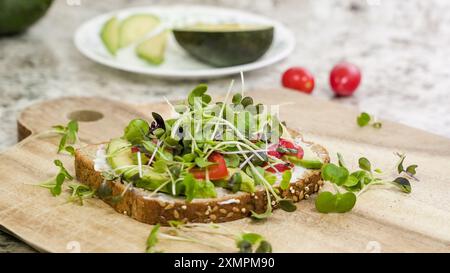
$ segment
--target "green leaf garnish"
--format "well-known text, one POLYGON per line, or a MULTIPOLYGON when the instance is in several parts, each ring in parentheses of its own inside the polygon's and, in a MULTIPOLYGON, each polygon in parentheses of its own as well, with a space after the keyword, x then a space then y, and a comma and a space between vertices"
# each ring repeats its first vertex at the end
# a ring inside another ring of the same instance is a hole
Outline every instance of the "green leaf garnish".
MULTIPOLYGON (((373 185, 386 185, 390 184, 394 185, 404 192, 409 194, 411 191, 411 185, 408 179, 401 176, 392 181, 384 180, 376 175, 383 172, 379 169, 375 169, 373 173, 371 163, 367 158, 363 157, 358 160, 360 170, 353 172, 348 176, 348 171, 344 166, 342 156, 338 153, 338 160, 341 162, 339 167, 333 164, 326 164, 322 169, 322 176, 325 181, 329 181, 335 184, 336 193, 328 192, 321 192, 315 201, 316 209, 322 213, 332 213, 334 212, 341 213, 349 211, 354 207, 357 197, 353 192, 359 192, 359 195, 373 185), (339 185, 349 191, 343 193, 339 192, 339 185)), ((397 154, 400 158, 397 168, 399 173, 405 173, 410 176, 414 176, 417 165, 410 165, 405 172, 404 170, 403 163, 405 159, 405 156, 401 154, 397 154)))
POLYGON ((345 167, 344 159, 343 158, 342 154, 338 153, 337 152, 338 163, 340 167, 345 167))
POLYGON ((361 127, 367 126, 369 123, 371 119, 371 117, 368 113, 364 112, 362 112, 357 118, 357 124, 361 127))
POLYGON ((271 244, 267 241, 266 240, 262 240, 259 245, 255 251, 255 253, 272 253, 272 248, 271 244))
POLYGON ((58 125, 52 126, 53 132, 62 136, 58 145, 58 151, 56 152, 60 153, 64 151, 70 153, 68 154, 74 155, 75 151, 75 149, 71 146, 66 144, 75 144, 78 138, 77 133, 78 135, 78 122, 75 120, 70 120, 66 126, 60 125, 58 125))
POLYGON ((195 100, 199 100, 203 101, 203 97, 206 92, 208 88, 209 87, 205 84, 200 84, 192 90, 188 96, 188 102, 190 106, 194 106, 195 100))
POLYGON ((283 190, 285 190, 289 188, 290 183, 292 175, 292 171, 290 170, 285 170, 282 175, 282 179, 280 183, 280 188, 283 190))
POLYGON ((297 208, 291 199, 283 199, 278 202, 278 203, 281 209, 284 211, 288 212, 292 212, 296 210, 297 208))
POLYGON ((214 184, 210 181, 204 180, 206 181, 199 181, 194 178, 192 174, 189 173, 184 176, 183 181, 185 188, 186 202, 190 202, 195 198, 213 198, 217 196, 217 195, 214 184))
POLYGON ((242 235, 242 239, 247 241, 252 245, 257 243, 263 239, 263 238, 260 234, 254 233, 245 233, 242 235))
POLYGON ((356 195, 352 192, 347 192, 343 194, 336 194, 336 212, 339 213, 344 213, 350 211, 354 206, 356 202, 356 195))
MULTIPOLYGON (((360 127, 364 127, 370 124, 371 120, 373 120, 371 116, 367 113, 366 112, 362 112, 357 118, 357 123, 360 127)), ((382 123, 377 121, 372 123, 371 126, 377 129, 381 128, 382 127, 382 123)))
POLYGON ((411 177, 415 178, 413 179, 419 180, 413 176, 416 175, 416 168, 419 166, 416 164, 410 165, 405 169, 403 165, 404 162, 406 158, 406 155, 398 153, 395 154, 399 157, 399 162, 397 166, 397 170, 399 174, 403 173, 404 172, 411 177))
POLYGON ((58 167, 59 167, 59 171, 57 175, 55 177, 40 184, 38 185, 40 186, 49 189, 52 195, 54 196, 58 196, 61 194, 62 190, 62 186, 65 180, 73 180, 73 176, 69 174, 69 173, 65 168, 60 160, 54 160, 54 165, 58 167))
POLYGON ((382 128, 382 123, 380 122, 375 122, 371 125, 375 128, 378 129, 382 128))
POLYGON ((315 206, 317 210, 321 213, 330 213, 335 211, 336 209, 336 195, 330 192, 326 191, 325 192, 321 192, 317 197, 315 201, 315 206))
POLYGON ((393 181, 394 185, 395 185, 400 188, 403 192, 407 193, 411 193, 411 186, 409 180, 403 177, 398 177, 393 181))
POLYGON ((133 144, 137 144, 145 140, 145 136, 149 133, 150 129, 148 122, 142 119, 133 119, 128 125, 125 129, 124 132, 124 136, 126 140, 133 144))
POLYGON ((416 168, 419 166, 415 164, 413 165, 411 165, 407 167, 406 172, 411 175, 415 175, 416 173, 416 168))
POLYGON ((322 167, 322 177, 325 181, 329 181, 336 184, 337 185, 341 185, 347 180, 349 173, 347 169, 343 167, 340 167, 334 164, 330 163, 326 164, 322 167))
POLYGON ((356 202, 356 195, 351 192, 347 192, 342 194, 338 193, 334 194, 330 192, 322 192, 316 199, 315 205, 317 210, 322 213, 344 213, 350 211, 354 206, 356 202))
POLYGON ((158 235, 160 226, 161 225, 157 224, 152 229, 147 239, 146 244, 146 252, 148 253, 152 253, 154 248, 158 242, 158 235))
POLYGON ((370 162, 367 158, 363 157, 361 158, 360 158, 358 162, 359 162, 359 167, 363 170, 367 170, 365 171, 371 172, 371 164, 370 162))
POLYGON ((196 157, 195 160, 196 165, 201 168, 205 168, 209 166, 216 165, 217 165, 217 163, 208 161, 201 157, 196 157))
POLYGON ((323 164, 320 160, 312 159, 314 160, 300 159, 295 156, 284 156, 285 159, 290 162, 296 165, 303 167, 307 169, 321 169, 323 165, 323 164))
POLYGON ((256 247, 255 253, 271 253, 272 251, 272 247, 270 243, 264 239, 261 235, 254 233, 243 233, 236 241, 236 245, 238 248, 240 253, 253 253, 254 246, 255 247, 256 247))
POLYGON ((233 95, 232 99, 232 103, 235 104, 240 104, 242 99, 242 95, 239 93, 237 93, 233 95))
POLYGON ((228 188, 234 193, 238 192, 241 188, 242 182, 242 176, 240 172, 235 172, 231 177, 228 182, 228 188))
POLYGON ((68 186, 71 191, 71 196, 68 201, 78 201, 80 205, 83 205, 83 201, 88 198, 92 198, 95 194, 95 190, 91 189, 89 186, 82 184, 78 183, 74 183, 68 186))
POLYGON ((251 211, 251 217, 256 220, 263 220, 272 216, 272 206, 270 205, 268 205, 265 212, 263 213, 256 213, 255 211, 251 211))

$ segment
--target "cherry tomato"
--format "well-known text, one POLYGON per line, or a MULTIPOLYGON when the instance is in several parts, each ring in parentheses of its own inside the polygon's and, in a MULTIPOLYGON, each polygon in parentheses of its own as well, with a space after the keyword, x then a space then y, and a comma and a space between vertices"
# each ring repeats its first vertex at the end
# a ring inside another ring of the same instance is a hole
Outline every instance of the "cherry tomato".
POLYGON ((315 86, 315 82, 313 76, 309 71, 304 68, 300 67, 292 67, 284 72, 282 76, 282 82, 283 86, 289 88, 301 91, 307 93, 312 93, 315 86))
MULTIPOLYGON (((208 167, 207 166, 209 178, 211 180, 218 180, 224 178, 228 176, 228 170, 226 166, 226 163, 223 156, 221 154, 217 153, 213 153, 209 156, 208 160, 217 164, 213 165, 212 165, 208 167)), ((194 168, 190 170, 190 171, 196 179, 205 179, 206 177, 206 172, 204 169, 198 168, 194 168)))
POLYGON ((336 65, 332 70, 330 74, 330 83, 331 87, 337 96, 348 96, 352 95, 359 85, 361 80, 361 75, 360 71, 358 67, 354 65, 349 63, 344 62, 336 65))

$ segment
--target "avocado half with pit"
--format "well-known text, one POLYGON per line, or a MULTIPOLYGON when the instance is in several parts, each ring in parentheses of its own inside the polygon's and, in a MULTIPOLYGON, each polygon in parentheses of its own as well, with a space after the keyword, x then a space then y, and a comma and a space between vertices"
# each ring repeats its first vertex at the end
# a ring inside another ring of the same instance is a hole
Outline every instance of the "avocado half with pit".
POLYGON ((179 45, 195 58, 204 63, 217 67, 223 67, 234 66, 254 62, 265 54, 273 42, 274 30, 273 26, 251 25, 227 24, 199 24, 191 26, 173 29, 174 36, 179 45))

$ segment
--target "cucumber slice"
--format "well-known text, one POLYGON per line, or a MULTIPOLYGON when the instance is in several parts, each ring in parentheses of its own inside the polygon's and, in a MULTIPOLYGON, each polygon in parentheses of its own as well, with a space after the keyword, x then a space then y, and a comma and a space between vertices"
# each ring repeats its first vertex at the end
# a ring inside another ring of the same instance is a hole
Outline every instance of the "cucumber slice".
POLYGON ((146 14, 136 14, 138 15, 133 15, 127 18, 120 24, 119 35, 119 47, 122 48, 127 46, 135 42, 157 27, 160 23, 159 19, 155 16, 146 14))
POLYGON ((104 24, 100 35, 103 42, 108 51, 112 54, 115 55, 119 47, 119 23, 116 17, 114 17, 110 19, 104 24))
POLYGON ((143 42, 136 47, 136 54, 142 59, 152 64, 157 65, 161 64, 164 60, 164 56, 167 40, 167 32, 163 32, 143 42))
MULTIPOLYGON (((107 148, 106 153, 108 156, 107 160, 111 167, 114 169, 125 166, 134 165, 133 157, 132 156, 131 147, 129 142, 121 138, 117 138, 110 141, 107 148)), ((127 169, 116 170, 116 173, 120 174, 127 169)))

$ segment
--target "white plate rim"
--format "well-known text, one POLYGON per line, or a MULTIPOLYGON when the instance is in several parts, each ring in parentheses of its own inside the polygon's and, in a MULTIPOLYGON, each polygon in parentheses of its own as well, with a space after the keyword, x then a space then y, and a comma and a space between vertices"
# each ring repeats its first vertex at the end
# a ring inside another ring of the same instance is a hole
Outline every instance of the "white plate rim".
POLYGON ((269 66, 278 62, 286 58, 295 48, 295 39, 293 33, 280 22, 263 16, 239 10, 214 6, 202 5, 156 5, 154 6, 140 6, 127 8, 104 13, 96 16, 86 21, 77 28, 73 38, 75 46, 84 56, 93 61, 109 67, 124 71, 130 72, 163 78, 181 78, 186 79, 213 78, 222 77, 255 70, 269 66), (156 67, 142 67, 121 63, 120 64, 115 61, 102 58, 87 48, 82 45, 82 38, 89 25, 101 18, 110 17, 118 13, 138 11, 143 8, 148 9, 157 9, 172 8, 174 7, 180 8, 187 7, 196 9, 213 10, 221 10, 225 12, 232 12, 239 13, 243 16, 249 16, 270 22, 278 31, 284 32, 285 41, 287 46, 273 56, 269 58, 257 60, 251 63, 230 67, 205 69, 189 70, 160 70, 156 67))

